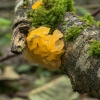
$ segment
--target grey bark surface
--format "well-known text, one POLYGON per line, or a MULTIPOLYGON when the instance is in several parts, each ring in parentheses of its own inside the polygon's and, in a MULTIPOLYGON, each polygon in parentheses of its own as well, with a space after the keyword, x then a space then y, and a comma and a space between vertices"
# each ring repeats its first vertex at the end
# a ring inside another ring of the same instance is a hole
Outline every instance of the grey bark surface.
MULTIPOLYGON (((85 93, 89 93, 90 95, 100 99, 100 58, 97 59, 97 58, 92 57, 89 53, 89 47, 93 40, 100 40, 100 31, 94 26, 93 26, 89 29, 88 30, 86 26, 82 32, 75 41, 71 42, 65 42, 65 48, 66 52, 65 53, 62 57, 62 64, 60 68, 64 73, 68 75, 71 80, 72 86, 74 90, 74 91, 78 91, 81 94, 85 93)), ((66 28, 67 30, 67 27, 73 27, 71 26, 75 25, 79 26, 85 23, 80 20, 74 15, 70 13, 66 13, 66 15, 65 19, 67 23, 66 26, 63 26, 62 29, 66 28)))
MULTIPOLYGON (((86 26, 80 34, 77 38, 77 39, 72 42, 69 42, 65 41, 65 50, 66 50, 63 56, 62 57, 61 62, 62 60, 62 64, 60 68, 65 74, 67 74, 71 81, 73 90, 79 92, 80 94, 87 93, 99 99, 100 99, 100 58, 97 59, 97 58, 92 57, 89 53, 89 47, 93 40, 100 40, 100 30, 98 30, 95 26, 91 26, 91 27, 89 30, 86 26)), ((16 53, 20 53, 21 52, 25 49, 26 45, 26 33, 27 33, 30 26, 30 23, 28 19, 25 15, 26 9, 23 8, 21 9, 16 8, 19 9, 15 11, 18 11, 15 16, 16 16, 15 19, 12 40, 12 46, 11 48, 12 52, 16 53)), ((59 25, 58 29, 62 32, 64 33, 67 28, 69 27, 73 27, 74 25, 78 26, 83 25, 86 23, 82 21, 77 17, 78 16, 71 14, 73 13, 67 12, 66 12, 65 16, 64 21, 66 21, 66 24, 64 25, 59 25)), ((30 4, 32 4, 34 0, 30 0, 30 4)), ((28 7, 27 8, 28 10, 28 7)))

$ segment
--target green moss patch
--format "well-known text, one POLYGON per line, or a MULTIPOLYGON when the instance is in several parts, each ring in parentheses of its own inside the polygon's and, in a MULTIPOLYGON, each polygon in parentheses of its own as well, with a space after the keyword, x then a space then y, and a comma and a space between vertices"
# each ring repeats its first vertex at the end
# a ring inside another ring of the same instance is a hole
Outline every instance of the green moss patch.
POLYGON ((90 28, 90 26, 95 24, 96 22, 92 16, 91 17, 90 13, 88 13, 84 16, 83 17, 79 17, 79 19, 85 21, 85 22, 84 26, 88 28, 90 28))
POLYGON ((91 25, 95 24, 95 21, 93 17, 88 13, 89 14, 86 14, 83 18, 84 22, 85 20, 87 24, 91 25))
POLYGON ((66 31, 65 36, 65 40, 70 41, 74 41, 79 35, 82 31, 83 27, 81 26, 75 26, 68 28, 66 31))
POLYGON ((29 0, 24 0, 23 4, 19 7, 22 8, 20 7, 24 8, 23 7, 28 5, 29 4, 29 0))
POLYGON ((40 26, 44 26, 49 27, 53 30, 58 26, 58 24, 62 22, 63 20, 64 15, 66 11, 74 12, 74 10, 73 1, 71 0, 43 0, 43 5, 39 6, 37 9, 33 10, 33 9, 29 11, 28 12, 27 14, 30 19, 30 20, 32 24, 32 26, 36 27, 36 28, 40 26))
POLYGON ((100 30, 100 21, 97 22, 97 26, 100 30))
POLYGON ((73 0, 66 0, 67 2, 67 11, 74 13, 75 13, 75 9, 73 0))
POLYGON ((100 58, 100 41, 94 40, 92 44, 91 44, 89 49, 91 49, 89 51, 90 55, 94 56, 92 57, 100 58))

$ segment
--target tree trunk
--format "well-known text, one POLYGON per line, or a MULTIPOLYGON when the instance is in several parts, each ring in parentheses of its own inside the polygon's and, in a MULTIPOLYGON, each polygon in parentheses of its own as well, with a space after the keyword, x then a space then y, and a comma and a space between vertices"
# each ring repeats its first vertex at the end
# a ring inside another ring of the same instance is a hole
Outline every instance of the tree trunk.
MULTIPOLYGON (((73 90, 79 92, 80 94, 87 93, 99 99, 100 99, 100 58, 95 58, 89 54, 89 47, 93 40, 100 40, 100 32, 95 26, 91 26, 91 28, 84 27, 83 31, 80 34, 77 38, 77 39, 72 42, 73 41, 69 42, 68 43, 65 39, 65 50, 66 50, 63 56, 62 57, 61 62, 62 60, 62 64, 60 68, 65 74, 67 74, 70 79, 72 84, 73 90)), ((15 13, 16 11, 14 26, 13 31, 12 44, 11 51, 15 53, 19 53, 23 51, 24 48, 25 50, 26 44, 26 33, 27 33, 30 26, 30 23, 28 19, 25 15, 26 10, 31 8, 28 6, 30 5, 36 0, 30 0, 30 4, 25 8, 21 7, 20 10, 18 6, 17 7, 15 13)), ((65 33, 65 30, 67 30, 67 28, 72 27, 75 25, 78 26, 86 24, 76 16, 69 12, 66 12, 64 20, 67 23, 64 25, 59 25, 58 29, 63 33, 65 33)), ((21 1, 22 0, 18 1, 21 2, 21 1)), ((21 4, 22 6, 22 3, 21 4)))

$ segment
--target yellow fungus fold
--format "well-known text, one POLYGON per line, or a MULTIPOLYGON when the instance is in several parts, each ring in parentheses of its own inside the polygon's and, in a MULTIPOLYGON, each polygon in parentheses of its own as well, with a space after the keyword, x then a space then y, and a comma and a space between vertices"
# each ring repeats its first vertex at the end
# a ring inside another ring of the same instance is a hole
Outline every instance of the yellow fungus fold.
POLYGON ((36 9, 42 4, 43 4, 42 0, 39 0, 32 5, 32 9, 36 9))
POLYGON ((49 34, 50 28, 44 27, 42 26, 40 27, 29 32, 29 33, 26 39, 27 41, 27 46, 26 50, 23 51, 24 57, 26 59, 30 62, 38 63, 40 66, 44 66, 43 67, 48 69, 49 70, 54 70, 59 68, 61 64, 61 57, 64 52, 64 41, 62 39, 63 35, 60 31, 56 29, 53 33, 54 34, 49 34))

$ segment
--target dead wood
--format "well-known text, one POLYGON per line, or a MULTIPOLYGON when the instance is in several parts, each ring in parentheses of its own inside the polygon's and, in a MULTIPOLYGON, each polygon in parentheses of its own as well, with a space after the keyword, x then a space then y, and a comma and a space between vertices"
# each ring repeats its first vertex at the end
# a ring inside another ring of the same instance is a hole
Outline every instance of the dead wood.
MULTIPOLYGON (((89 29, 86 28, 88 27, 84 27, 84 30, 80 34, 76 40, 72 42, 65 42, 65 47, 66 51, 64 55, 62 57, 62 66, 60 68, 64 73, 68 75, 71 80, 72 86, 74 91, 78 91, 80 94, 87 93, 88 93, 93 96, 100 99, 100 58, 95 58, 89 54, 89 47, 92 41, 95 40, 100 40, 100 31, 94 26, 93 26, 89 29)), ((72 27, 70 26, 76 25, 78 26, 84 24, 84 23, 80 21, 77 17, 72 14, 68 13, 66 13, 65 21, 67 17, 67 25, 62 27, 63 30, 63 27, 67 28, 68 27, 72 27)))
MULTIPOLYGON (((60 68, 65 74, 67 74, 71 81, 73 90, 79 92, 80 94, 87 93, 99 99, 100 99, 100 58, 95 58, 89 54, 89 47, 92 41, 95 40, 100 40, 100 32, 95 26, 91 26, 89 29, 86 27, 85 26, 83 30, 80 34, 76 40, 69 42, 65 41, 65 48, 66 52, 65 53, 62 57, 62 64, 60 68)), ((30 23, 28 19, 25 15, 26 10, 31 8, 28 7, 28 6, 32 4, 34 0, 30 0, 30 4, 25 8, 21 7, 22 8, 18 9, 19 7, 18 5, 15 11, 15 19, 13 29, 12 44, 11 51, 15 53, 19 53, 23 51, 25 49, 26 45, 26 39, 25 39, 27 35, 29 27, 30 27, 30 23)), ((62 32, 64 33, 67 28, 69 27, 73 27, 74 25, 78 26, 86 24, 77 17, 78 16, 71 14, 73 13, 67 12, 66 12, 64 20, 65 20, 66 24, 64 25, 59 25, 58 29, 62 32)), ((22 5, 22 0, 18 1, 20 2, 17 2, 17 6, 21 1, 20 5, 22 5)))

